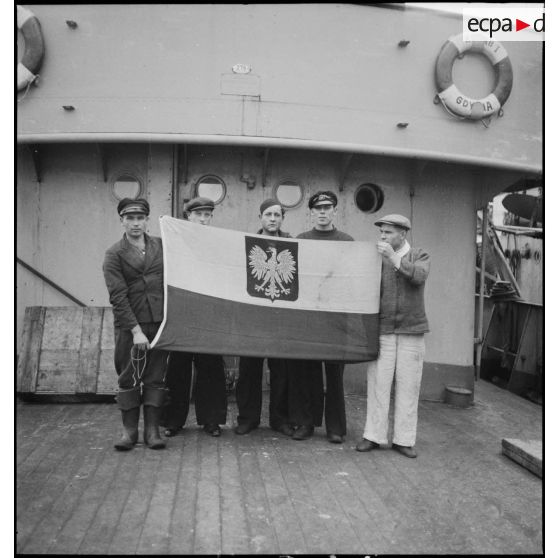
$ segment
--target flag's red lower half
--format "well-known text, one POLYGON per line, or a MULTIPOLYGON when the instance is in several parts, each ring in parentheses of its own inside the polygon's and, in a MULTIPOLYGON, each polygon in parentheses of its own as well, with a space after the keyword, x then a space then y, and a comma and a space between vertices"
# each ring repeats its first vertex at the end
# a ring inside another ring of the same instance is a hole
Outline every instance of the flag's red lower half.
POLYGON ((257 306, 195 293, 168 285, 166 323, 158 335, 157 347, 161 349, 216 354, 358 362, 374 360, 378 352, 378 315, 353 313, 303 310, 257 306))

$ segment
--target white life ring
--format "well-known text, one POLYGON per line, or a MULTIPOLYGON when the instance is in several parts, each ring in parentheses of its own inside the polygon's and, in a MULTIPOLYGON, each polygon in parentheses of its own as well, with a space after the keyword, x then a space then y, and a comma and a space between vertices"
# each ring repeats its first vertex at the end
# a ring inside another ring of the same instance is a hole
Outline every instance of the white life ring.
POLYGON ((36 79, 36 73, 40 68, 44 54, 44 42, 40 24, 38 20, 32 12, 17 4, 17 21, 18 29, 23 35, 25 42, 25 50, 22 58, 17 67, 17 91, 21 90, 36 79))
POLYGON ((462 35, 458 34, 449 38, 443 46, 436 61, 435 77, 439 100, 452 112, 462 117, 474 120, 480 120, 499 112, 511 93, 513 78, 512 66, 507 53, 501 43, 494 41, 463 41, 462 35), (479 52, 488 58, 497 73, 498 78, 496 86, 490 94, 481 99, 470 98, 462 93, 452 81, 452 70, 455 59, 466 51, 479 52))

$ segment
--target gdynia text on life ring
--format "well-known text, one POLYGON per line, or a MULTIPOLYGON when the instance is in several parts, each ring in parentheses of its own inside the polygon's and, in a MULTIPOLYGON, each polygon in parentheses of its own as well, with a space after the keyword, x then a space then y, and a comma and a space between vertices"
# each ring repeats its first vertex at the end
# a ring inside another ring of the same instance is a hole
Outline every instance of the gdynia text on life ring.
POLYGON ((22 58, 17 67, 17 90, 20 90, 36 79, 36 73, 40 68, 44 54, 44 43, 40 23, 33 13, 21 6, 17 5, 17 25, 23 36, 25 41, 25 50, 22 58))
POLYGON ((449 38, 443 46, 438 56, 436 63, 435 75, 438 97, 445 106, 454 113, 465 118, 479 120, 490 116, 498 112, 507 100, 511 92, 513 80, 513 74, 510 60, 506 51, 500 43, 495 41, 463 41, 462 36, 458 34, 449 38), (452 70, 455 59, 466 51, 473 52, 479 52, 488 58, 492 64, 497 74, 497 83, 495 89, 487 96, 481 99, 470 98, 462 93, 452 81, 452 70))

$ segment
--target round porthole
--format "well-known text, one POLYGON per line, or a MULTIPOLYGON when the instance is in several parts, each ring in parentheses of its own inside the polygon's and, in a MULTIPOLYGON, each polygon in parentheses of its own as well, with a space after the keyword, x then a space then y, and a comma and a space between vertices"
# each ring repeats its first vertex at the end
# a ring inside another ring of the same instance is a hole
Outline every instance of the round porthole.
POLYGON ((379 210, 383 206, 384 200, 384 195, 382 189, 377 185, 370 183, 360 185, 356 190, 355 195, 355 203, 362 212, 369 213, 373 213, 379 210))
POLYGON ((296 181, 287 179, 279 182, 274 189, 274 195, 281 203, 286 208, 293 208, 299 205, 303 198, 303 190, 300 184, 296 181))
POLYGON ((216 205, 224 199, 226 192, 226 187, 224 181, 216 175, 205 175, 198 180, 195 187, 195 196, 205 197, 213 200, 216 205))
POLYGON ((112 194, 117 200, 121 200, 125 198, 130 198, 135 199, 141 196, 142 186, 140 181, 137 177, 130 173, 120 173, 114 180, 112 184, 112 194))

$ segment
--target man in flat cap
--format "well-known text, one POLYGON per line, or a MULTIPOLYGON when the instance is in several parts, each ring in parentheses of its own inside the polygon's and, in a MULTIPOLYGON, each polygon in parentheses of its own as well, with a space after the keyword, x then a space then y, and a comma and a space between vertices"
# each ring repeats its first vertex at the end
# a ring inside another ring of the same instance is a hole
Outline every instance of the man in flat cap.
MULTIPOLYGON (((194 389, 194 400, 197 424, 202 425, 204 430, 208 435, 216 437, 221 435, 220 424, 225 424, 227 408, 226 381, 223 358, 219 355, 194 353, 172 351, 170 357, 166 380, 169 391, 170 400, 164 411, 165 436, 170 437, 174 436, 182 429, 186 422, 188 414, 192 381, 192 362, 196 370, 196 377, 194 389)), ((212 199, 202 197, 195 197, 187 203, 184 210, 184 217, 190 221, 202 225, 209 225, 212 218, 215 205, 212 199)))
POLYGON ((164 379, 168 354, 166 350, 150 349, 150 342, 156 334, 163 317, 163 254, 161 238, 148 236, 146 230, 150 208, 147 200, 125 198, 119 202, 117 209, 124 231, 123 238, 106 251, 103 266, 103 272, 113 310, 115 342, 114 359, 118 380, 117 403, 122 415, 123 433, 115 448, 121 451, 131 450, 138 441, 138 425, 141 403, 144 410, 144 442, 151 449, 165 448, 165 443, 160 437, 158 428, 161 408, 166 398, 164 379))
MULTIPOLYGON (((241 435, 247 434, 259 426, 262 406, 262 380, 264 357, 239 357, 239 376, 236 387, 236 397, 238 409, 237 425, 235 432, 241 435)), ((286 359, 267 358, 270 376, 269 424, 271 428, 288 436, 292 435, 294 431, 289 418, 289 376, 286 359)), ((259 216, 262 227, 256 233, 271 237, 292 238, 290 234, 281 230, 285 211, 278 199, 270 198, 261 203, 259 216)))
MULTIPOLYGON (((295 405, 297 412, 297 422, 299 426, 293 436, 294 440, 305 440, 313 435, 314 424, 321 425, 324 403, 322 361, 296 360, 293 365, 299 370, 299 388, 295 405)), ((343 443, 343 437, 346 433, 346 418, 343 383, 344 364, 325 361, 324 364, 326 379, 325 410, 325 421, 327 438, 332 443, 343 443)), ((337 211, 337 197, 335 193, 330 191, 317 191, 309 200, 308 204, 314 224, 313 229, 299 234, 296 238, 305 239, 339 241, 354 241, 353 237, 337 229, 333 224, 337 211)))
POLYGON ((380 228, 380 239, 377 244, 378 251, 382 256, 382 268, 380 298, 380 343, 378 359, 369 364, 367 372, 367 417, 362 441, 357 444, 356 451, 370 451, 388 443, 388 422, 391 388, 395 376, 393 441, 392 447, 406 457, 413 458, 417 456, 415 448, 418 412, 418 404, 425 348, 424 335, 429 329, 424 306, 424 289, 430 266, 430 256, 420 248, 411 248, 406 238, 411 226, 410 220, 401 215, 390 214, 374 222, 380 228))

